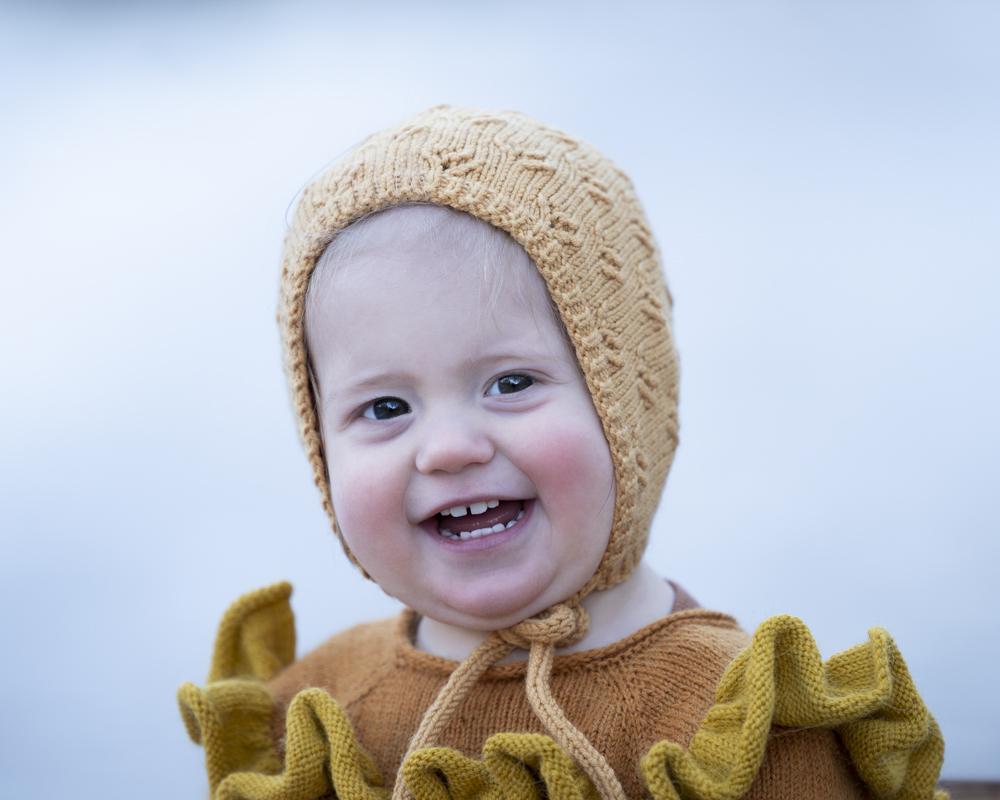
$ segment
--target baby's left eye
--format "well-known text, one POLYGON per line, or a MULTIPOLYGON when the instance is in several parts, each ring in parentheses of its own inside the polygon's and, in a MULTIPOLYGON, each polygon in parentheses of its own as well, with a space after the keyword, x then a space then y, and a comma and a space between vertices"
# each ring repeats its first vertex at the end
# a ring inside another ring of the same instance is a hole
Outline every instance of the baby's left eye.
POLYGON ((513 374, 501 377, 490 386, 487 394, 507 394, 519 392, 531 386, 535 382, 532 378, 526 375, 513 374))

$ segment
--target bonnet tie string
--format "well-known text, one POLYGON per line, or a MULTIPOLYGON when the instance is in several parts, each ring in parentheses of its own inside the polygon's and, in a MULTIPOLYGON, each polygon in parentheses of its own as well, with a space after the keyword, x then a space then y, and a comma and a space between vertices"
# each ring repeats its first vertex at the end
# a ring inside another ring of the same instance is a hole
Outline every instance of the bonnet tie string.
POLYGON ((530 650, 526 679, 526 693, 532 709, 555 741, 574 758, 591 780, 604 800, 627 800, 622 787, 606 759, 567 718, 552 694, 550 680, 556 647, 569 646, 581 640, 589 631, 589 618, 585 609, 578 604, 561 603, 537 616, 500 631, 492 632, 453 672, 435 700, 425 713, 401 763, 396 776, 392 800, 413 800, 403 777, 403 765, 413 752, 433 745, 447 726, 472 688, 489 667, 507 655, 516 647, 530 650))

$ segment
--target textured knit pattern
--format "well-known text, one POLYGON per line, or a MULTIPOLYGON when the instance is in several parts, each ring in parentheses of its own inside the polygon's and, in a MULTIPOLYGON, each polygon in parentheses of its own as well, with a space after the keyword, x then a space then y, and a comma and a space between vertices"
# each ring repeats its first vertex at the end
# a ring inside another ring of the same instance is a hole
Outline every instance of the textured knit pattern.
MULTIPOLYGON (((553 690, 568 717, 608 758, 629 798, 731 800, 860 798, 886 797, 930 800, 944 752, 937 726, 918 696, 901 657, 886 632, 873 628, 869 641, 823 662, 804 624, 792 617, 775 617, 761 625, 751 643, 730 617, 703 609, 674 613, 611 646, 557 657, 552 668, 553 690)), ((213 797, 228 800, 387 800, 381 776, 394 774, 423 712, 458 665, 416 650, 410 641, 417 617, 406 611, 400 619, 362 625, 337 636, 267 681, 247 676, 232 652, 261 652, 295 634, 279 630, 291 620, 286 583, 242 598, 225 617, 210 673, 216 678, 204 690, 183 686, 179 697, 192 739, 204 744, 213 797), (234 619, 247 619, 247 626, 233 628, 234 619)), ((491 666, 441 737, 442 746, 418 750, 409 757, 402 771, 417 800, 596 799, 596 788, 570 757, 542 731, 523 693, 524 662, 491 666)))
POLYGON ((509 233, 527 251, 541 273, 568 332, 605 431, 615 467, 616 507, 609 545, 597 573, 580 594, 618 584, 630 574, 640 560, 677 442, 678 362, 670 328, 670 300, 652 235, 630 181, 614 164, 585 143, 514 112, 490 112, 442 107, 427 111, 371 137, 309 185, 302 196, 285 244, 278 315, 288 380, 301 435, 326 510, 336 528, 316 412, 310 388, 303 323, 307 287, 314 268, 331 236, 367 212, 408 201, 430 202, 466 212, 509 233))

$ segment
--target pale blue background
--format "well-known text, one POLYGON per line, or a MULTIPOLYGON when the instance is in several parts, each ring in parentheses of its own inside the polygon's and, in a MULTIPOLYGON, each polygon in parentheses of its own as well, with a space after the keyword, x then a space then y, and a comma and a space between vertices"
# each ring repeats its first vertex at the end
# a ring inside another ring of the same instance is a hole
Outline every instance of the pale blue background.
POLYGON ((676 304, 676 332, 682 356, 682 442, 648 556, 658 571, 679 581, 706 605, 734 613, 748 629, 772 613, 794 613, 808 621, 826 656, 858 642, 875 623, 892 631, 947 738, 947 776, 1000 778, 998 513, 1000 223, 1000 5, 990 2, 519 3, 8 3, 0 6, 0 594, 3 603, 0 714, 0 796, 14 798, 201 797, 201 752, 187 740, 173 701, 178 683, 205 678, 215 624, 230 599, 280 578, 294 581, 301 653, 346 624, 391 613, 396 605, 349 569, 326 526, 290 421, 273 319, 278 257, 288 206, 308 178, 368 133, 438 102, 519 108, 596 144, 632 175, 661 243, 676 304))

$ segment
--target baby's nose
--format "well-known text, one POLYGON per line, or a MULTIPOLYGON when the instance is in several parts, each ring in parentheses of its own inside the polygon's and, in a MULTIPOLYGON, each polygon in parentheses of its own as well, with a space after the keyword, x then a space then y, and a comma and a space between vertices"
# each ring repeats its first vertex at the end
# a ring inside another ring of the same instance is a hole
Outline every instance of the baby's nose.
POLYGON ((470 465, 488 463, 493 457, 495 451, 493 443, 485 433, 467 420, 451 420, 429 425, 424 429, 422 440, 416 458, 416 467, 421 473, 428 474, 438 471, 456 473, 470 465))

